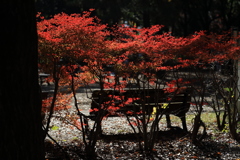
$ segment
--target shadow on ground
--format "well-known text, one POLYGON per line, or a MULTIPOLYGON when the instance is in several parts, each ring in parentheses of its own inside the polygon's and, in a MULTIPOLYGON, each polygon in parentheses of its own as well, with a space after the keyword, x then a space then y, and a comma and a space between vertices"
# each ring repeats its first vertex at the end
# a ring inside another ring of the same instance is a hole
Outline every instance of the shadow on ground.
MULTIPOLYGON (((156 140, 166 141, 170 141, 182 138, 190 135, 189 134, 189 133, 185 131, 179 127, 173 127, 168 130, 164 131, 158 131, 157 135, 157 139, 156 140)), ((140 135, 133 133, 130 133, 126 134, 120 134, 108 135, 102 134, 99 138, 105 141, 120 140, 126 140, 137 141, 140 136, 141 139, 141 135, 140 135)))

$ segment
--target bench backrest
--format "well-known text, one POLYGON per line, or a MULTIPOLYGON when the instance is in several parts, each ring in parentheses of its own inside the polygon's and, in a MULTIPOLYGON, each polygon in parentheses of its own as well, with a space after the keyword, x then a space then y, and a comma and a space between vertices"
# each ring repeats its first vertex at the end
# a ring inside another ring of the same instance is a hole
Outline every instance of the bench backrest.
MULTIPOLYGON (((105 105, 106 109, 108 106, 106 102, 110 101, 114 102, 116 107, 120 106, 118 110, 118 112, 123 112, 127 113, 128 111, 137 112, 142 111, 144 108, 144 111, 148 113, 152 113, 154 107, 158 107, 164 115, 165 114, 173 114, 180 117, 180 116, 184 116, 186 112, 188 112, 190 105, 191 98, 189 89, 185 89, 181 91, 172 93, 166 93, 165 90, 161 89, 131 89, 121 93, 117 91, 111 90, 107 90, 101 91, 97 90, 92 93, 92 96, 93 100, 91 104, 91 108, 93 111, 95 107, 96 108, 99 109, 100 105, 105 103, 105 105), (128 100, 132 98, 132 102, 125 104, 121 103, 128 100), (117 97, 113 98, 113 95, 117 97)), ((90 113, 91 114, 96 114, 98 110, 96 110, 90 113)), ((111 104, 108 105, 110 106, 111 104)))

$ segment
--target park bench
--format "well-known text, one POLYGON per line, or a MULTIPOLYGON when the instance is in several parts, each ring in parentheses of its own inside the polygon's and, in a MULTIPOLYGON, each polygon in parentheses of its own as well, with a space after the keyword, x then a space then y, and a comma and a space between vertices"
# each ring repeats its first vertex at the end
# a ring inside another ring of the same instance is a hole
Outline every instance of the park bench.
POLYGON ((49 74, 43 73, 39 73, 39 82, 41 86, 45 81, 49 86, 51 84, 45 79, 47 78, 51 75, 49 74))
POLYGON ((46 99, 54 92, 50 91, 43 91, 42 90, 41 95, 42 100, 46 99))
POLYGON ((108 116, 108 117, 124 115, 130 116, 134 115, 131 113, 142 113, 139 111, 143 111, 143 107, 146 114, 150 114, 153 113, 154 107, 159 109, 161 114, 166 115, 167 127, 171 127, 170 114, 172 114, 180 118, 182 122, 182 126, 185 131, 187 131, 186 120, 186 114, 190 107, 191 96, 190 93, 190 88, 182 90, 179 90, 179 92, 172 93, 168 93, 163 89, 133 89, 125 90, 125 92, 121 92, 114 90, 97 90, 93 91, 92 96, 91 110, 90 111, 89 116, 85 116, 85 118, 89 118, 92 120, 96 120, 98 115, 103 116, 108 116), (111 109, 99 109, 105 105, 105 108, 108 108, 107 103, 110 101, 114 102, 115 106, 120 108, 116 111, 112 112, 111 109), (123 105, 123 101, 125 101, 130 98, 132 98, 132 102, 123 105))

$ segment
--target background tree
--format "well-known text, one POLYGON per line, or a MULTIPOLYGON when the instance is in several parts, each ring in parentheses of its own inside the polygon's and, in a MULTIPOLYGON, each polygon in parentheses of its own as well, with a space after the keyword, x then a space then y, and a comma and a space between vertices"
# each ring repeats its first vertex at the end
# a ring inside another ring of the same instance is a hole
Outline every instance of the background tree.
POLYGON ((1 159, 14 160, 18 160, 22 159, 29 160, 40 160, 44 159, 43 140, 41 125, 41 105, 38 81, 37 52, 37 41, 36 22, 34 6, 34 1, 32 0, 23 1, 11 0, 3 0, 0 9, 0 13, 2 16, 2 21, 5 23, 0 27, 1 37, 1 43, 2 55, 4 58, 4 62, 0 65, 2 69, 1 73, 2 75, 0 81, 1 85, 0 90, 0 114, 1 112, 0 120, 1 134, 2 140, 0 146, 0 155, 1 159))
POLYGON ((221 30, 225 30, 230 29, 231 26, 238 26, 240 25, 238 20, 240 15, 239 9, 240 5, 237 0, 220 0, 222 1, 214 0, 206 0, 202 1, 194 0, 188 1, 190 0, 127 0, 129 1, 123 0, 114 0, 110 1, 104 0, 75 0, 65 1, 67 0, 55 1, 37 0, 36 4, 37 8, 37 11, 43 12, 44 15, 51 15, 62 12, 71 13, 80 13, 91 8, 97 9, 92 13, 100 18, 104 24, 109 23, 107 24, 113 25, 119 22, 127 22, 132 25, 147 27, 154 25, 160 24, 164 25, 163 31, 171 31, 177 36, 185 36, 192 34, 196 31, 205 30, 209 30, 214 31, 215 29, 211 28, 213 22, 218 22, 218 26, 222 26, 221 30))

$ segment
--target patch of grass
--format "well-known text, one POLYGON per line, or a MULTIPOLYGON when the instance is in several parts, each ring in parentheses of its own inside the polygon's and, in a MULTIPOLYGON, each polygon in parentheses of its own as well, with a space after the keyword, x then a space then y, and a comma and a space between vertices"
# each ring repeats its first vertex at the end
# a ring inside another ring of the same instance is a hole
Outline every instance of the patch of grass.
MULTIPOLYGON (((203 121, 206 125, 207 126, 213 126, 211 127, 215 128, 217 124, 216 123, 216 116, 214 112, 203 112, 201 115, 202 122, 203 121)), ((171 123, 174 124, 179 124, 181 128, 181 121, 179 117, 172 115, 170 115, 171 123)), ((194 124, 193 123, 193 119, 194 121, 195 115, 193 114, 190 114, 186 115, 186 121, 188 125, 194 124)), ((166 121, 165 117, 163 117, 160 122, 165 123, 166 123, 166 121)))

